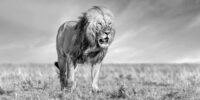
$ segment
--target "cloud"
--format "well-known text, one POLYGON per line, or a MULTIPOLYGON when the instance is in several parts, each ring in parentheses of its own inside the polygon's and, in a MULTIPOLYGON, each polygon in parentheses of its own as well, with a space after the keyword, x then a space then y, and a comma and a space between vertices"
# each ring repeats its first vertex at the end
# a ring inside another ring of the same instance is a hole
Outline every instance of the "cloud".
POLYGON ((196 57, 185 57, 178 59, 174 61, 171 62, 178 63, 200 63, 200 56, 196 57))
POLYGON ((200 58, 183 58, 181 59, 173 62, 176 63, 200 63, 200 58))
POLYGON ((191 24, 188 25, 188 29, 189 28, 199 27, 200 25, 200 15, 196 16, 193 20, 192 22, 191 20, 191 24))

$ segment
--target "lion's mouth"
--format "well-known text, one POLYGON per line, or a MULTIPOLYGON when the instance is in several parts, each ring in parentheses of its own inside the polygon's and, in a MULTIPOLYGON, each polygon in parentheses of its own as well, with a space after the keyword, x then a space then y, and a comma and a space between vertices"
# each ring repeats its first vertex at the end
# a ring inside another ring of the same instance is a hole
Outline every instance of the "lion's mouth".
POLYGON ((100 44, 103 44, 104 42, 103 38, 102 40, 101 38, 99 41, 100 44))
POLYGON ((104 38, 106 39, 99 39, 99 43, 101 44, 108 43, 108 38, 104 38))
POLYGON ((107 37, 103 39, 99 39, 99 41, 98 41, 100 46, 104 48, 104 47, 108 47, 108 39, 109 41, 108 37, 107 37))

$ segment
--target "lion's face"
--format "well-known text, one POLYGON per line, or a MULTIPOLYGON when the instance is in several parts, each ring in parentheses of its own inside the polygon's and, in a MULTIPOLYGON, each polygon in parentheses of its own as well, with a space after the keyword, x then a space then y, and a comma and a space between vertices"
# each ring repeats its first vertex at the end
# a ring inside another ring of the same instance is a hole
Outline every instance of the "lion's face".
POLYGON ((88 27, 87 28, 86 35, 87 33, 87 38, 92 41, 96 41, 97 45, 102 48, 106 48, 109 47, 109 46, 113 40, 115 34, 115 30, 112 28, 112 24, 111 23, 105 24, 107 23, 101 24, 103 23, 97 23, 99 24, 95 25, 94 24, 88 27))
POLYGON ((112 40, 114 33, 114 28, 113 30, 110 22, 110 25, 106 25, 102 26, 102 24, 98 23, 100 25, 97 25, 97 30, 96 35, 97 43, 101 48, 105 48, 109 47, 109 46, 112 41, 112 40))

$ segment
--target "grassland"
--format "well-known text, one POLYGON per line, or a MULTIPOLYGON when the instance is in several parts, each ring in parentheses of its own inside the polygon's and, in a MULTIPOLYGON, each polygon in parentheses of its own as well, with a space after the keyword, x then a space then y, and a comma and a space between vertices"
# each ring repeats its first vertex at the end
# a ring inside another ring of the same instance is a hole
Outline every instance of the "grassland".
POLYGON ((86 66, 80 66, 76 75, 78 81, 76 90, 71 93, 67 91, 60 91, 60 86, 57 71, 53 65, 49 64, 0 64, 0 100, 63 100, 124 100, 200 100, 200 64, 109 64, 103 65, 100 75, 100 80, 99 84, 103 91, 102 93, 91 93, 90 67, 86 66))

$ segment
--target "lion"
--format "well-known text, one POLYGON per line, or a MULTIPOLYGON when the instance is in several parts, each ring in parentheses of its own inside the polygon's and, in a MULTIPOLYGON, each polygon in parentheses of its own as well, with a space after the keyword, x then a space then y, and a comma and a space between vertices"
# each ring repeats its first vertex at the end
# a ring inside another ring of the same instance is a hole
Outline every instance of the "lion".
POLYGON ((75 73, 77 68, 77 64, 84 64, 86 63, 91 66, 91 70, 92 88, 93 91, 102 91, 98 86, 98 78, 102 62, 107 52, 108 48, 112 42, 114 38, 115 34, 115 30, 113 27, 113 15, 111 11, 104 7, 95 6, 85 11, 82 16, 80 16, 78 21, 68 21, 63 24, 59 27, 56 39, 56 46, 58 58, 58 62, 55 62, 55 66, 59 69, 59 75, 61 86, 61 90, 68 87, 69 88, 73 90, 76 86, 76 84, 75 73))

